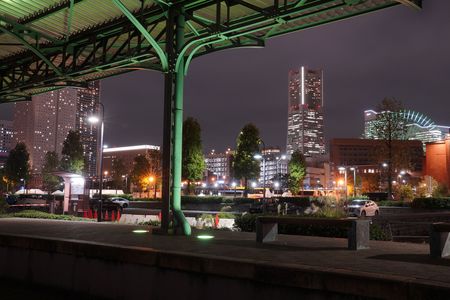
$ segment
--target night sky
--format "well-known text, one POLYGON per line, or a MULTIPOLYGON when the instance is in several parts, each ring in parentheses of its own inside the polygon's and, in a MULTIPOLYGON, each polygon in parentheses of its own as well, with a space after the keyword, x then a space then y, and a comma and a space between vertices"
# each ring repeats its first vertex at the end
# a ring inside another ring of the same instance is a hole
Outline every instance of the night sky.
MULTIPOLYGON (((405 107, 427 114, 439 125, 450 125, 450 0, 424 0, 423 8, 420 12, 400 6, 276 38, 268 41, 264 49, 237 49, 220 52, 196 59, 191 65, 185 84, 185 117, 190 116, 197 118, 201 124, 204 152, 214 149, 221 151, 229 146, 233 148, 238 131, 248 122, 253 122, 260 130, 261 135, 267 146, 278 146, 285 150, 287 123, 288 70, 303 65, 324 70, 325 129, 326 139, 341 137, 360 137, 363 130, 363 110, 373 108, 385 97, 394 97, 402 101, 405 107)), ((153 71, 140 71, 102 80, 102 100, 106 106, 105 143, 112 147, 137 144, 162 144, 163 96, 163 75, 153 71)), ((0 117, 12 119, 10 106, 3 106, 0 117)))

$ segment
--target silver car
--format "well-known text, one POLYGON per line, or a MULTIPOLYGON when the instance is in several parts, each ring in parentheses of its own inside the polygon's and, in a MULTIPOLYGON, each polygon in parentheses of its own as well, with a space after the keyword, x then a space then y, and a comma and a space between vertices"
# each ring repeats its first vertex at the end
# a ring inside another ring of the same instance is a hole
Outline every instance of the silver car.
POLYGON ((126 208, 129 207, 129 200, 125 198, 119 197, 113 197, 109 199, 111 202, 119 204, 122 208, 126 208))
POLYGON ((358 200, 353 200, 347 207, 347 214, 353 216, 362 217, 371 216, 375 216, 379 215, 379 207, 374 201, 362 199, 361 200, 357 199, 358 200))

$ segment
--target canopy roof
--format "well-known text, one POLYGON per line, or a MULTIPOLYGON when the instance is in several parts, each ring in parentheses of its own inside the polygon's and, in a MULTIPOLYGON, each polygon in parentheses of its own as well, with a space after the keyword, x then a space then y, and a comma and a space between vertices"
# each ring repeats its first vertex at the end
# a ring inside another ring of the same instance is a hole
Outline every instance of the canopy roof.
POLYGON ((185 33, 186 41, 181 52, 188 66, 192 58, 215 51, 237 47, 263 46, 267 39, 284 34, 316 26, 400 4, 420 9, 422 0, 177 0, 2 0, 0 4, 0 103, 29 99, 30 95, 66 86, 84 86, 86 82, 138 69, 151 69, 165 72, 171 66, 166 54, 166 37, 168 8, 180 14, 184 14, 186 19, 185 33))

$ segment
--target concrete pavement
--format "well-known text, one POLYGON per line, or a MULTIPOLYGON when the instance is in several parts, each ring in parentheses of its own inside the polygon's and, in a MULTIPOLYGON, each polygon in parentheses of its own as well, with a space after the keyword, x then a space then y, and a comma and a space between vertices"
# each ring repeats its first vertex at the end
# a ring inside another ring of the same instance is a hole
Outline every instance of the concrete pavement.
POLYGON ((143 226, 21 219, 0 219, 0 247, 38 248, 39 251, 60 251, 72 255, 96 256, 125 262, 131 259, 134 264, 144 264, 191 273, 198 273, 272 285, 311 290, 320 290, 335 294, 347 294, 353 297, 394 299, 450 299, 450 260, 429 258, 429 245, 371 241, 369 250, 351 251, 346 249, 346 239, 280 235, 278 241, 266 244, 255 243, 255 234, 220 231, 210 231, 216 238, 206 241, 195 238, 200 233, 195 231, 193 237, 152 235, 151 232, 140 234, 133 233, 133 229, 143 229, 143 226), (95 246, 102 247, 101 256, 95 246))

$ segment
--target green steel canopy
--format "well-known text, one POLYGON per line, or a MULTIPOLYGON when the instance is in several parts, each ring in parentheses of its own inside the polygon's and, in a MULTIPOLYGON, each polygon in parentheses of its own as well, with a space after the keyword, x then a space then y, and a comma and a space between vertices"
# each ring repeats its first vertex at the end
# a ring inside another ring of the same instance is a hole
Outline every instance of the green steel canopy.
POLYGON ((266 39, 400 4, 416 8, 421 8, 421 0, 180 0, 176 1, 164 0, 0 0, 0 103, 30 99, 31 95, 66 86, 82 86, 89 81, 139 69, 150 69, 166 72, 172 67, 176 73, 183 62, 185 71, 193 58, 212 52, 235 47, 263 47, 266 39), (168 24, 167 19, 172 10, 184 15, 184 44, 172 62, 166 50, 168 24))

